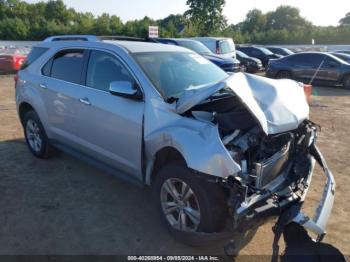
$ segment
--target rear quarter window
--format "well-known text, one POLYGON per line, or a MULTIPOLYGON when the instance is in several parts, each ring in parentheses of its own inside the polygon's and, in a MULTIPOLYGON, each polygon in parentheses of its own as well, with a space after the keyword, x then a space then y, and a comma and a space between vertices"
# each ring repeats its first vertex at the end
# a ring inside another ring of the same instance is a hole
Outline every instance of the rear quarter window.
POLYGON ((40 57, 47 51, 49 50, 49 48, 39 47, 34 47, 28 55, 26 59, 23 64, 22 63, 21 70, 22 70, 28 67, 29 66, 40 57))

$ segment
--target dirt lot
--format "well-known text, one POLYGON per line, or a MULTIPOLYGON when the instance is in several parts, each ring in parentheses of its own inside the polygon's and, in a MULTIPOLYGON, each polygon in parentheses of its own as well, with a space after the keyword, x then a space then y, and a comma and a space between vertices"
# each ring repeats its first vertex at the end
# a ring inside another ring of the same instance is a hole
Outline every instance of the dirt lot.
MULTIPOLYGON (((13 77, 0 77, 0 254, 153 254, 219 254, 223 252, 219 244, 198 248, 186 246, 171 238, 160 222, 151 202, 149 191, 127 184, 63 153, 48 160, 38 160, 29 153, 24 142, 21 128, 15 110, 13 77)), ((350 195, 350 158, 350 91, 334 88, 319 87, 314 90, 311 119, 322 126, 318 144, 335 176, 337 183, 336 199, 332 215, 328 225, 328 233, 324 241, 336 246, 346 254, 350 254, 350 195)), ((252 240, 239 253, 243 255, 271 254, 271 248, 273 235, 271 231, 272 221, 259 228, 252 240)), ((313 180, 313 185, 306 200, 313 206, 320 197, 323 178, 318 171, 313 180)))

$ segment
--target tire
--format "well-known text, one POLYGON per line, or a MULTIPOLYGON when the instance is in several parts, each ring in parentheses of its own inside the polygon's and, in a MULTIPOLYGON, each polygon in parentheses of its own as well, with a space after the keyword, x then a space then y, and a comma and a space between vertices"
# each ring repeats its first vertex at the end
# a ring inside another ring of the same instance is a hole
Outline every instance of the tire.
POLYGON ((53 149, 50 144, 47 136, 43 126, 36 112, 34 111, 28 111, 25 115, 23 120, 24 134, 27 145, 29 149, 33 155, 39 158, 47 158, 51 156, 53 152, 53 149))
POLYGON ((203 232, 207 233, 220 232, 225 225, 228 211, 224 191, 220 186, 215 183, 209 183, 204 179, 195 174, 181 163, 172 163, 161 168, 156 176, 153 191, 158 211, 173 236, 181 240, 185 240, 190 232, 203 232), (179 197, 180 200, 174 200, 173 193, 169 193, 169 185, 173 185, 177 193, 181 193, 183 183, 187 186, 187 193, 179 197), (172 210, 174 210, 165 215, 165 210, 172 210), (177 206, 171 205, 168 203, 177 203, 177 206), (183 223, 175 223, 176 220, 183 223), (185 195, 191 197, 183 197, 185 195))
POLYGON ((350 90, 350 75, 346 75, 348 76, 345 76, 342 82, 344 88, 348 90, 350 90))
POLYGON ((292 77, 291 73, 288 71, 279 71, 276 76, 277 79, 291 79, 292 77))

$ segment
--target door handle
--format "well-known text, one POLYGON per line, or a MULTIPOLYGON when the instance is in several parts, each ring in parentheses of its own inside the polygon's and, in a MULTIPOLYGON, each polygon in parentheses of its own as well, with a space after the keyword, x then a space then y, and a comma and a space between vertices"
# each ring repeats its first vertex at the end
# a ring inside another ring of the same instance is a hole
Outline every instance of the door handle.
POLYGON ((83 98, 79 99, 80 102, 86 105, 91 105, 90 100, 89 102, 88 98, 83 98))
POLYGON ((40 86, 40 87, 44 89, 48 89, 47 88, 46 84, 42 83, 38 85, 40 86))

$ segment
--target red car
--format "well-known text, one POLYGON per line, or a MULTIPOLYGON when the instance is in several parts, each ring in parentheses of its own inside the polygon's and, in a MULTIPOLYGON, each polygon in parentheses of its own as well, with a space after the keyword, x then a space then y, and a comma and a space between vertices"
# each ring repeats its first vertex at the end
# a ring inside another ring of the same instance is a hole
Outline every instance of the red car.
POLYGON ((20 68, 24 62, 27 56, 28 52, 28 50, 24 49, 19 49, 12 48, 8 49, 5 49, 0 51, 0 72, 3 73, 10 73, 17 72, 20 68))

